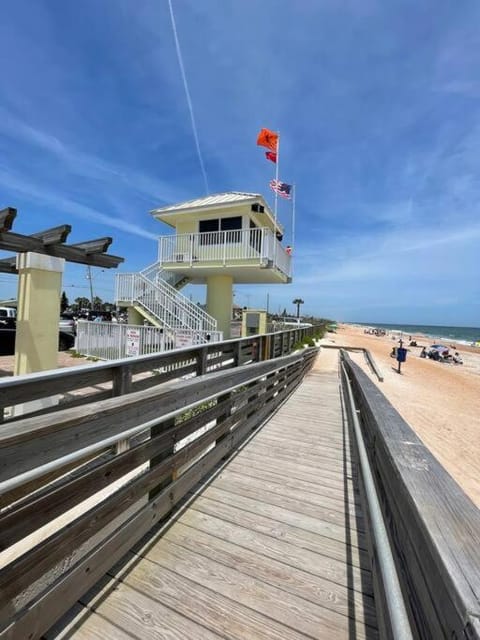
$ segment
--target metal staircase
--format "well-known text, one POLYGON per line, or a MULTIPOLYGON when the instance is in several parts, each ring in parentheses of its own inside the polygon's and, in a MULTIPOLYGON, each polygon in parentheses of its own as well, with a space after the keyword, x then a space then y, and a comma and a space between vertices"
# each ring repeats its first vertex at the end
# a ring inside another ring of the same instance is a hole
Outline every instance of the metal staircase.
POLYGON ((138 273, 128 274, 117 274, 116 279, 116 303, 127 303, 136 308, 153 324, 175 330, 184 329, 198 331, 217 332, 217 321, 198 306, 177 290, 187 283, 189 279, 163 269, 158 262, 138 273))
POLYGON ((191 279, 186 276, 164 269, 159 261, 157 261, 140 272, 147 279, 156 284, 158 281, 165 282, 170 285, 178 291, 189 283, 191 279))

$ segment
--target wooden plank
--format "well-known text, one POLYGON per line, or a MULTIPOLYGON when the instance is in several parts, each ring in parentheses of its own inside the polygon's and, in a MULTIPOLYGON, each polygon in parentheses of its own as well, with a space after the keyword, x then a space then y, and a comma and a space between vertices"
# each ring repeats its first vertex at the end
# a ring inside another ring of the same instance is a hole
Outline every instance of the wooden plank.
POLYGON ((242 452, 242 457, 237 461, 254 469, 265 470, 274 474, 287 476, 293 479, 311 483, 316 485, 323 490, 328 491, 332 497, 340 497, 347 496, 353 502, 359 500, 358 490, 350 478, 345 478, 343 482, 336 477, 331 477, 327 474, 313 474, 295 466, 285 462, 280 465, 272 461, 264 459, 260 456, 251 455, 250 452, 242 452))
POLYGON ((307 499, 311 496, 320 496, 322 500, 330 501, 332 508, 339 508, 353 514, 357 512, 360 505, 360 498, 356 495, 346 495, 345 491, 333 492, 326 487, 311 481, 308 482, 291 477, 285 473, 271 471, 264 468, 254 468, 234 458, 229 464, 227 471, 236 473, 275 485, 281 490, 284 488, 288 490, 300 491, 307 499))
POLYGON ((300 479, 314 482, 336 489, 341 492, 351 483, 351 477, 345 477, 343 473, 339 470, 332 470, 328 468, 322 468, 321 465, 317 468, 303 464, 300 460, 297 465, 293 459, 269 457, 264 455, 253 448, 246 451, 242 452, 241 457, 242 462, 274 471, 282 471, 300 479))
POLYGON ((196 498, 193 509, 207 515, 215 517, 233 524, 240 524, 244 527, 269 536, 273 538, 283 540, 297 546, 356 567, 369 570, 370 566, 367 551, 351 546, 351 552, 347 553, 345 544, 316 532, 305 529, 298 526, 275 519, 274 515, 246 511, 238 506, 216 501, 203 495, 196 498))
POLYGON ((329 580, 317 573, 310 572, 251 551, 234 543, 223 540, 219 537, 182 524, 178 522, 165 532, 164 540, 226 566, 271 586, 277 587, 289 594, 295 595, 334 613, 349 617, 354 617, 366 625, 376 627, 373 597, 354 590, 329 580))
POLYGON ((214 484, 206 488, 203 495, 224 504, 232 504, 241 509, 256 514, 264 515, 274 520, 304 529, 332 539, 344 544, 349 540, 352 545, 363 549, 367 548, 364 537, 361 533, 349 530, 347 531, 340 525, 329 522, 325 522, 310 515, 302 514, 297 511, 291 511, 287 508, 267 503, 243 496, 237 495, 233 498, 230 493, 217 488, 214 484))
POLYGON ((299 438, 296 433, 293 439, 291 433, 278 433, 269 429, 265 429, 265 431, 260 432, 257 437, 257 441, 275 446, 291 445, 292 441, 295 443, 295 448, 300 452, 311 452, 313 448, 318 451, 325 451, 331 455, 345 457, 351 462, 350 447, 350 441, 346 438, 339 439, 336 443, 327 435, 323 437, 315 437, 313 434, 307 438, 303 439, 299 438))
MULTIPOLYGON (((207 640, 214 640, 222 637, 196 620, 182 614, 171 607, 165 605, 157 598, 152 596, 152 588, 148 594, 143 590, 132 588, 128 583, 110 580, 104 579, 105 586, 96 597, 94 603, 89 602, 89 594, 79 599, 83 604, 90 607, 94 607, 94 624, 103 627, 103 619, 118 627, 132 638, 140 638, 144 640, 155 640, 159 638, 170 638, 181 640, 188 638, 201 638, 207 640)), ((184 584, 184 588, 188 589, 188 584, 184 584)), ((154 579, 158 585, 158 578, 154 579)))
POLYGON ((202 531, 255 553, 314 574, 327 580, 373 597, 373 590, 370 571, 346 564, 344 556, 341 560, 323 554, 319 545, 315 552, 298 545, 291 541, 286 541, 282 538, 276 538, 252 529, 248 526, 249 518, 244 521, 241 512, 236 523, 206 514, 196 509, 194 503, 180 518, 177 522, 199 531, 202 531))
MULTIPOLYGON (((246 486, 266 493, 265 497, 268 501, 270 493, 298 502, 304 502, 313 507, 317 506, 323 510, 327 509, 345 519, 346 515, 355 517, 356 525, 354 528, 359 528, 364 531, 363 518, 359 509, 353 505, 348 510, 344 500, 334 499, 327 495, 318 492, 314 493, 301 489, 293 483, 289 486, 277 481, 272 481, 271 478, 267 479, 265 475, 261 478, 254 474, 243 473, 243 469, 229 465, 222 472, 219 478, 227 481, 226 489, 233 493, 236 493, 236 487, 242 487, 246 486)), ((286 502, 281 504, 286 506, 286 502)))
MULTIPOLYGON (((335 613, 300 597, 268 584, 208 558, 172 543, 164 539, 161 543, 152 547, 144 557, 153 562, 227 597, 264 615, 268 615, 279 622, 311 637, 330 640, 347 637, 350 630, 350 621, 346 616, 335 613)), ((359 639, 366 637, 364 624, 356 620, 351 622, 359 639)))
POLYGON ((114 624, 104 619, 97 615, 93 615, 89 609, 78 603, 60 621, 45 633, 42 640, 132 640, 132 636, 124 631, 114 624))
POLYGON ((328 455, 324 452, 316 452, 313 447, 311 453, 304 453, 297 450, 294 441, 290 442, 290 447, 285 447, 271 446, 256 439, 255 446, 250 450, 255 454, 269 459, 281 461, 291 461, 305 469, 322 470, 328 470, 339 473, 343 475, 345 470, 350 474, 356 475, 357 471, 357 466, 344 460, 341 455, 328 455))
POLYGON ((238 475, 228 475, 223 472, 217 477, 213 486, 217 489, 231 494, 230 500, 235 501, 237 496, 247 497, 272 506, 278 506, 301 515, 307 515, 320 520, 344 527, 348 515, 349 526, 359 532, 365 532, 358 518, 351 517, 343 511, 329 507, 322 503, 321 499, 314 502, 307 501, 301 494, 290 496, 287 491, 272 491, 265 482, 260 483, 251 481, 238 475))
POLYGON ((181 614, 200 623, 206 628, 226 638, 234 640, 245 640, 251 638, 261 638, 265 640, 303 640, 307 637, 293 629, 281 624, 269 616, 253 610, 225 596, 219 592, 206 588, 201 584, 155 563, 132 554, 133 558, 125 568, 114 568, 111 573, 138 592, 143 593, 181 614))

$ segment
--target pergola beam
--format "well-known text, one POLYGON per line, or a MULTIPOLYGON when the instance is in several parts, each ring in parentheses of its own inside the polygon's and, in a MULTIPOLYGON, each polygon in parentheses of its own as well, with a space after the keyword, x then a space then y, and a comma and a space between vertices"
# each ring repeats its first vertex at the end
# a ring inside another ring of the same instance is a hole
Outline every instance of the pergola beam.
POLYGON ((102 253, 106 252, 113 241, 111 237, 105 237, 94 240, 68 245, 71 247, 82 249, 88 255, 102 253))
POLYGON ((0 210, 0 232, 8 231, 12 228, 14 220, 17 214, 17 210, 12 207, 7 207, 0 210))
POLYGON ((7 257, 9 258, 0 259, 0 273, 9 273, 14 274, 18 273, 16 266, 16 257, 7 257))
POLYGON ((39 232, 32 234, 31 233, 31 237, 41 240, 44 245, 49 245, 63 243, 65 242, 72 229, 71 225, 65 224, 39 232))

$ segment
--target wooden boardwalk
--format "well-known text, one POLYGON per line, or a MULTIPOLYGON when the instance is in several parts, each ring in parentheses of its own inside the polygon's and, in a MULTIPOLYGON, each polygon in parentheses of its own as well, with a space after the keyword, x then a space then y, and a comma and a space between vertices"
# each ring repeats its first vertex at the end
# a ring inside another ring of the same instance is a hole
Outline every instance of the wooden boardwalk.
POLYGON ((68 626, 48 632, 46 638, 71 638, 76 640, 170 639, 207 639, 214 638, 288 640, 310 638, 329 639, 372 639, 378 636, 363 521, 356 484, 356 465, 351 458, 350 441, 343 418, 337 371, 323 372, 313 369, 277 413, 206 486, 188 501, 176 521, 154 535, 111 572, 98 587, 80 601, 68 626))

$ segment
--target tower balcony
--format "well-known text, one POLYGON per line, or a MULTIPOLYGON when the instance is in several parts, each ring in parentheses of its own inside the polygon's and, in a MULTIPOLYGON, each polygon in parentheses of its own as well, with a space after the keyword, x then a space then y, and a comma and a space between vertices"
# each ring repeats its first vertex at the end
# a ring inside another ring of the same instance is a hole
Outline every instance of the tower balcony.
POLYGON ((257 228, 172 235, 159 237, 159 260, 161 267, 187 277, 195 284, 204 284, 209 276, 220 274, 232 276, 234 282, 240 284, 257 283, 262 284, 287 283, 291 281, 291 257, 269 228, 257 228))

